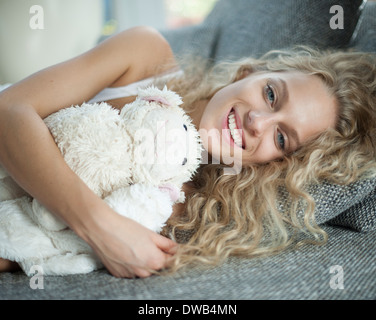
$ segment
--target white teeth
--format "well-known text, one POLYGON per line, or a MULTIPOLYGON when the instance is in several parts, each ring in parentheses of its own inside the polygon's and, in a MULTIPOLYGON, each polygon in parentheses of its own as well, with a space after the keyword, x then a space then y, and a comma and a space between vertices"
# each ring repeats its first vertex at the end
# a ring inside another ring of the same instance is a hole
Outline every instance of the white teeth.
POLYGON ((238 147, 242 148, 242 139, 241 130, 237 129, 234 112, 230 112, 229 116, 228 117, 228 124, 230 131, 230 133, 235 143, 238 147))

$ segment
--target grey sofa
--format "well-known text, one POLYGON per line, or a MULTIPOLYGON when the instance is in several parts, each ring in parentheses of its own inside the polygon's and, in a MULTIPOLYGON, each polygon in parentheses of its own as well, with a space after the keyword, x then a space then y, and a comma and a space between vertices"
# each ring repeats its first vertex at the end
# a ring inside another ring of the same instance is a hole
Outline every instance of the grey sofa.
MULTIPOLYGON (((340 299, 376 299, 376 200, 375 195, 376 181, 367 180, 345 187, 326 184, 318 187, 312 191, 318 204, 316 217, 330 238, 325 246, 305 246, 298 250, 290 249, 272 257, 252 259, 231 258, 223 265, 206 270, 196 267, 182 271, 172 276, 160 277, 155 276, 145 279, 115 279, 104 269, 89 274, 63 277, 44 277, 38 284, 43 288, 31 289, 30 279, 20 272, 0 274, 0 299, 113 299, 136 300, 198 300, 301 299, 340 299)), ((224 59, 237 58, 250 55, 258 56, 270 49, 284 48, 296 44, 307 44, 322 48, 334 48, 345 49, 351 47, 362 51, 376 52, 376 2, 365 2, 354 0, 283 0, 220 0, 203 24, 176 30, 162 30, 177 55, 190 53, 209 58, 214 62, 224 59), (330 29, 329 22, 333 15, 329 11, 333 5, 341 5, 344 12, 344 29, 330 29)))

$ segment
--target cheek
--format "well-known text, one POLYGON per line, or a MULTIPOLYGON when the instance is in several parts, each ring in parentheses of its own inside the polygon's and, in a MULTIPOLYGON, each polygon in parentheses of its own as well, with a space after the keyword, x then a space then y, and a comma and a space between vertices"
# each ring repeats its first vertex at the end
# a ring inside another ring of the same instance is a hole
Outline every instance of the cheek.
POLYGON ((210 99, 205 111, 211 112, 218 112, 222 110, 228 106, 234 100, 237 93, 237 91, 233 84, 228 86, 220 90, 210 99))
POLYGON ((243 162, 245 165, 254 164, 260 164, 265 163, 282 158, 282 156, 278 150, 276 148, 274 143, 272 139, 271 138, 269 142, 269 139, 263 139, 260 143, 255 150, 248 152, 244 152, 243 157, 243 162))
POLYGON ((215 113, 215 109, 211 101, 210 101, 206 107, 205 108, 203 112, 200 120, 199 129, 208 130, 211 126, 212 128, 212 124, 214 117, 215 113))

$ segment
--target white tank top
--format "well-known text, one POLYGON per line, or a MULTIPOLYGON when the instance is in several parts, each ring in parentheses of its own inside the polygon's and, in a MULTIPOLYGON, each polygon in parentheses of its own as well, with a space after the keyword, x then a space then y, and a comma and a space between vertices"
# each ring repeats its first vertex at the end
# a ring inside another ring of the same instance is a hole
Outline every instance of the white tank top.
MULTIPOLYGON (((100 92, 94 97, 87 102, 90 103, 94 103, 106 101, 125 97, 134 96, 138 94, 138 89, 145 88, 150 85, 155 81, 155 77, 151 77, 153 78, 148 78, 125 86, 112 88, 106 88, 100 92)), ((180 70, 175 72, 167 74, 159 78, 162 84, 175 77, 177 77, 183 74, 183 70, 180 70)))
MULTIPOLYGON (((98 94, 88 101, 88 103, 93 103, 102 102, 110 100, 132 96, 138 95, 138 88, 145 88, 150 85, 153 84, 156 79, 155 77, 151 77, 125 86, 113 88, 106 88, 100 92, 98 94)), ((162 83, 166 83, 172 78, 181 76, 183 73, 182 69, 174 72, 168 73, 166 75, 159 77, 158 82, 162 83)), ((5 84, 0 86, 0 91, 4 90, 12 84, 5 84)))
POLYGON ((0 85, 0 91, 4 90, 10 86, 12 85, 9 83, 7 84, 0 85))

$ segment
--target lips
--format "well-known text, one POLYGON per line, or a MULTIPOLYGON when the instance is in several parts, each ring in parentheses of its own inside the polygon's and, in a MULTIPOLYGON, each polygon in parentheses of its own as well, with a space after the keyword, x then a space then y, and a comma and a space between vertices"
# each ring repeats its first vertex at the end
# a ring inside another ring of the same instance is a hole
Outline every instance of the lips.
POLYGON ((230 131, 230 135, 234 142, 237 147, 245 149, 242 132, 241 123, 234 109, 232 109, 229 114, 228 117, 228 126, 230 131))

